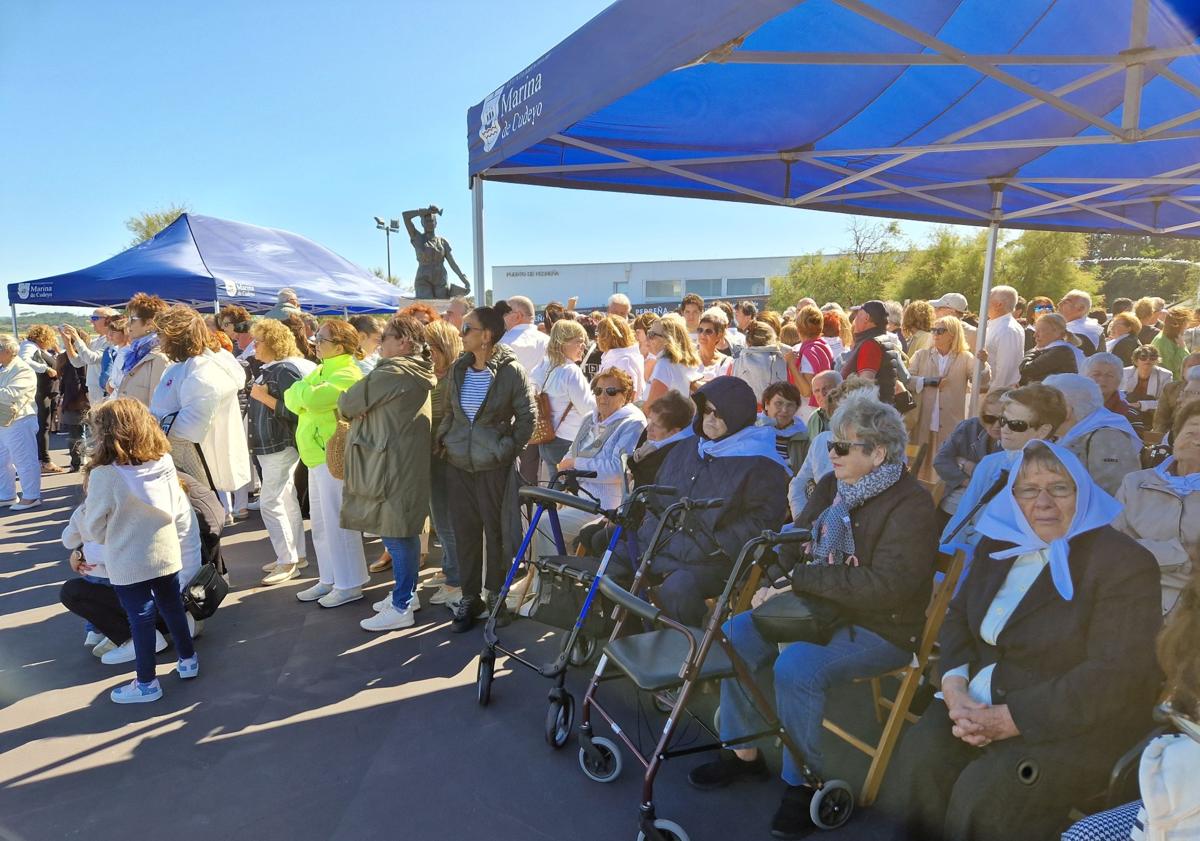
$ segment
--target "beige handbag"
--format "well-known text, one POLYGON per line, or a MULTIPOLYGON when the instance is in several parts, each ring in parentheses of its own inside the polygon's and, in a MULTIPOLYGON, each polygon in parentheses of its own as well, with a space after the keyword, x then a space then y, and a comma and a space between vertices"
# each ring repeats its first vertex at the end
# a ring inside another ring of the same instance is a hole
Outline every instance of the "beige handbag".
POLYGON ((535 397, 536 416, 533 432, 529 441, 529 445, 539 445, 551 442, 557 437, 556 432, 557 427, 565 420, 571 409, 572 405, 570 401, 556 423, 551 412, 551 403, 549 395, 544 391, 545 386, 554 369, 553 367, 544 378, 542 388, 535 397))
POLYGON ((350 425, 348 421, 338 418, 337 427, 325 446, 326 464, 332 477, 339 480, 344 480, 345 466, 346 444, 350 425))

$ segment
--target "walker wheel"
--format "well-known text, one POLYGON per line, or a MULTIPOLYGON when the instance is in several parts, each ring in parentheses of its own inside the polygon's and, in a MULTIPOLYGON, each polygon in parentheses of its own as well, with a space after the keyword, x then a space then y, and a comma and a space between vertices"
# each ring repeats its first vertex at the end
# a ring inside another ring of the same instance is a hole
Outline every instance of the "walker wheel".
POLYGON ((577 638, 574 644, 568 653, 568 662, 572 667, 581 668, 587 665, 594 655, 598 648, 598 644, 595 638, 580 634, 577 638))
POLYGON ((490 700, 490 695, 494 674, 495 659, 493 654, 481 654, 477 672, 477 700, 480 706, 487 706, 490 700))
MULTIPOLYGON (((680 825, 673 821, 662 819, 656 819, 653 824, 655 829, 662 841, 690 841, 689 837, 680 825)), ((638 841, 648 841, 644 831, 638 833, 638 841)))
POLYGON ((849 784, 841 780, 830 780, 825 783, 824 787, 815 793, 810 804, 810 816, 817 828, 826 830, 838 828, 848 821, 854 809, 855 797, 849 784))
POLYGON ((585 747, 581 747, 579 751, 579 763, 586 776, 593 781, 605 783, 612 782, 620 775, 622 768, 622 760, 620 751, 615 743, 605 737, 595 737, 591 740, 593 746, 599 753, 601 758, 597 761, 592 758, 585 747))
POLYGON ((552 698, 549 702, 545 724, 545 735, 547 743, 553 748, 558 749, 565 745, 569 739, 573 724, 575 709, 574 697, 568 692, 563 691, 560 698, 552 698))

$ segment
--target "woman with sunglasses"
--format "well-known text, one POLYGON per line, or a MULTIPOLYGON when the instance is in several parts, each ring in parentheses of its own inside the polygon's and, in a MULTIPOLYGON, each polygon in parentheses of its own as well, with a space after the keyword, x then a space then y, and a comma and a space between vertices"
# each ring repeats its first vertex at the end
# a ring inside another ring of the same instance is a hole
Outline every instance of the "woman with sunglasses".
POLYGON ((671 389, 689 397, 702 375, 699 355, 689 337, 686 325, 681 316, 668 314, 648 327, 647 334, 648 346, 655 358, 654 368, 648 378, 643 403, 650 404, 671 389))
POLYGON ((1037 296, 1029 301, 1027 308, 1027 318, 1023 321, 1026 337, 1026 351, 1032 350, 1036 343, 1036 339, 1034 327, 1038 319, 1043 315, 1055 312, 1055 303, 1051 298, 1044 296, 1037 296))
MULTIPOLYGON (((454 363, 448 375, 447 408, 435 438, 447 461, 447 491, 454 528, 463 596, 455 608, 451 631, 458 633, 469 631, 488 607, 481 598, 484 576, 483 555, 485 541, 489 560, 486 571, 489 602, 500 592, 508 560, 513 556, 520 531, 517 503, 517 476, 513 465, 533 433, 536 408, 529 379, 513 352, 499 341, 506 331, 502 314, 492 307, 478 307, 463 318, 462 337, 464 353, 454 363)), ((507 618, 501 609, 501 622, 507 618)))
MULTIPOLYGON (((952 315, 937 319, 931 329, 932 345, 914 354, 909 366, 912 377, 911 386, 916 396, 916 410, 905 420, 912 428, 911 443, 928 446, 929 453, 936 453, 966 415, 970 387, 986 392, 991 380, 990 366, 985 362, 980 382, 974 382, 975 357, 968 348, 961 321, 952 315)), ((921 478, 931 480, 936 477, 930 459, 925 459, 921 478)))
POLYGON ((1082 364, 1083 355, 1078 346, 1078 339, 1068 331, 1065 318, 1057 313, 1048 313, 1039 316, 1034 326, 1035 347, 1027 352, 1019 366, 1021 386, 1044 380, 1048 376, 1059 373, 1077 373, 1082 364))
POLYGON ((943 495, 939 505, 939 513, 942 518, 941 527, 953 515, 977 466, 984 458, 1000 449, 1002 400, 1012 390, 1007 388, 995 388, 988 391, 980 406, 980 417, 962 420, 938 450, 932 459, 933 467, 943 484, 943 495))
MULTIPOLYGON (((873 389, 844 398, 832 419, 835 436, 827 444, 835 470, 823 478, 794 523, 813 532, 806 559, 792 570, 791 585, 796 594, 817 596, 835 604, 842 623, 825 645, 797 641, 782 647, 763 638, 748 611, 737 615, 725 627, 725 632, 766 696, 774 700, 782 725, 796 741, 806 765, 819 776, 831 776, 822 751, 822 723, 827 694, 836 687, 889 672, 911 661, 923 625, 935 568, 934 509, 929 495, 905 469, 904 456, 907 438, 899 412, 880 403, 873 389)), ((794 756, 785 751, 782 774, 786 787, 770 829, 777 838, 802 838, 815 829, 809 812, 814 790, 807 785, 794 756)), ((701 790, 720 788, 746 778, 766 778, 769 769, 758 745, 749 743, 691 770, 688 781, 701 790)), ((724 680, 721 686, 721 737, 727 739, 762 731, 765 726, 748 696, 735 680, 724 680)))
POLYGON ((596 406, 581 366, 588 341, 586 330, 579 322, 561 318, 551 329, 544 359, 530 371, 529 377, 537 392, 548 397, 550 417, 554 427, 555 439, 538 445, 540 458, 545 468, 545 478, 549 479, 555 471, 558 463, 565 455, 586 417, 596 406))
MULTIPOLYGON (((1155 431, 1165 432, 1170 426, 1170 412, 1174 409, 1171 391, 1178 391, 1172 387, 1172 373, 1159 365, 1160 359, 1158 350, 1150 345, 1143 345, 1133 351, 1130 365, 1124 368, 1121 381, 1121 390, 1125 392, 1127 401, 1142 412, 1144 422, 1147 427, 1154 426, 1160 404, 1170 403, 1162 428, 1155 431)), ((1200 363, 1200 354, 1195 361, 1200 363)))
POLYGON ((362 587, 369 579, 361 533, 340 527, 340 520, 343 497, 343 480, 333 477, 326 461, 326 445, 337 430, 339 397, 364 376, 356 363, 360 353, 358 332, 348 321, 335 318, 322 323, 314 336, 320 363, 312 372, 290 386, 284 393, 285 407, 297 417, 295 439, 300 458, 308 469, 312 536, 317 558, 319 582, 295 595, 302 602, 316 601, 321 607, 332 608, 362 599, 362 587))
POLYGON ((139 292, 127 304, 128 335, 131 340, 128 354, 123 359, 121 381, 113 396, 133 398, 148 406, 156 388, 170 362, 159 346, 159 338, 155 325, 155 318, 168 309, 168 304, 157 296, 139 292))
POLYGON ((1070 809, 1105 788, 1113 763, 1146 733, 1159 682, 1153 642, 1161 624, 1158 570, 1150 553, 1110 525, 1121 505, 1093 483, 1083 465, 1064 447, 1033 440, 1019 455, 1003 489, 987 506, 977 527, 984 538, 947 614, 940 635, 940 687, 943 698, 933 700, 918 723, 905 734, 885 782, 879 809, 902 825, 894 838, 958 841, 1007 841, 1013 837, 1053 839, 1067 826, 1070 809))
POLYGON ((728 323, 726 316, 719 308, 713 307, 703 312, 697 332, 697 343, 700 360, 701 376, 699 382, 704 383, 710 382, 718 376, 727 376, 732 372, 733 358, 719 351, 718 347, 724 342, 728 323))

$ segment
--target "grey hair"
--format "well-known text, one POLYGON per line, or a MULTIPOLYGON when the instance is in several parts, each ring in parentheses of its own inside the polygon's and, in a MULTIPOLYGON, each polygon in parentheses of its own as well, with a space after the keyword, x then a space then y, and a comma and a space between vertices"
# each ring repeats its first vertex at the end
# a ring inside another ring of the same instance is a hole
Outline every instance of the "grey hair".
POLYGON ((991 291, 990 295, 1003 303, 1006 307, 1006 311, 1010 313, 1014 311, 1018 303, 1019 295, 1016 289, 1010 286, 1003 285, 994 287, 991 291))
POLYGON ((882 448, 886 451, 885 462, 903 464, 908 438, 901 415, 894 407, 882 404, 873 390, 859 389, 849 393, 840 402, 831 420, 831 429, 840 436, 852 429, 861 442, 873 448, 882 448))
POLYGON ((627 295, 620 293, 614 293, 608 300, 608 306, 616 305, 628 307, 632 307, 631 302, 627 295))
POLYGON ((728 318, 720 308, 713 306, 704 311, 701 317, 700 321, 708 320, 719 326, 722 330, 728 328, 728 318))
POLYGON ((892 300, 883 302, 887 317, 888 324, 898 327, 901 325, 903 317, 903 306, 898 302, 892 300))
POLYGON ((1123 373, 1125 365, 1120 358, 1114 354, 1107 352, 1098 352, 1089 357, 1085 361, 1083 371, 1084 374, 1089 374, 1093 368, 1099 365, 1106 365, 1117 370, 1118 374, 1123 373))
POLYGON ((1075 421, 1081 420, 1103 406, 1103 399, 1098 385, 1087 377, 1077 374, 1061 373, 1045 377, 1043 384, 1059 390, 1064 396, 1075 421))
POLYGON ((277 295, 277 303, 281 304, 287 301, 298 305, 298 296, 294 289, 287 287, 285 287, 280 289, 277 295))
POLYGON ((507 302, 512 310, 531 319, 534 317, 536 311, 533 303, 531 299, 525 296, 518 295, 507 298, 507 302))
POLYGON ((1074 300, 1083 301, 1089 309, 1091 308, 1092 300, 1091 294, 1086 291, 1077 289, 1072 289, 1063 296, 1063 300, 1074 300))
POLYGON ((16 355, 19 351, 19 342, 15 337, 9 334, 0 334, 0 351, 10 352, 16 355))

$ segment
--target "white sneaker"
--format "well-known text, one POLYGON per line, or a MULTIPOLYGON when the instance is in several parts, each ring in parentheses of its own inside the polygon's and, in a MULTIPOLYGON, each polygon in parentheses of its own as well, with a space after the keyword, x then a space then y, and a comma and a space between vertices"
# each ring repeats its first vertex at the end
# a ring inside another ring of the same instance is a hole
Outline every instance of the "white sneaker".
POLYGON ((319 582, 308 589, 296 593, 296 598, 303 602, 318 601, 333 591, 333 585, 319 582))
POLYGON ((298 560, 298 569, 306 569, 309 565, 309 560, 305 557, 300 557, 298 560))
POLYGON ((92 654, 98 658, 117 648, 117 645, 106 637, 104 637, 92 650, 92 654))
POLYGON ((41 499, 27 500, 23 500, 10 506, 10 510, 17 512, 28 510, 40 506, 42 500, 41 499))
POLYGON ((373 616, 361 621, 360 625, 364 630, 375 632, 398 630, 403 628, 412 627, 415 623, 412 607, 402 611, 397 611, 393 605, 389 604, 373 616))
POLYGON ((272 571, 262 579, 261 583, 265 586, 270 586, 286 582, 299 576, 300 572, 297 564, 280 564, 272 567, 272 571))
POLYGON ((429 600, 431 604, 438 605, 447 605, 458 602, 462 596, 461 587, 455 587, 449 586, 443 583, 429 600))
POLYGON ((325 608, 333 608, 362 599, 363 595, 362 591, 360 587, 342 589, 332 588, 328 593, 317 600, 319 605, 325 608))
POLYGON ((19 498, 14 497, 8 499, 0 500, 0 507, 11 507, 19 502, 19 498))
MULTIPOLYGON (((392 593, 390 591, 385 597, 372 605, 372 609, 377 613, 384 611, 388 607, 393 605, 392 593)), ((421 610, 421 603, 418 595, 415 591, 410 598, 408 609, 415 611, 421 610)))
POLYGON ((96 631, 88 631, 85 637, 84 646, 90 648, 94 648, 107 638, 102 634, 96 631))
POLYGON ((429 578, 424 583, 428 586, 439 587, 445 584, 446 578, 444 574, 439 571, 429 578))
MULTIPOLYGON (((131 639, 125 643, 114 648, 101 656, 101 662, 107 665, 115 665, 133 662, 136 658, 133 640, 131 639)), ((161 633, 155 630, 155 654, 159 653, 166 649, 168 643, 161 633)))
POLYGON ((256 498, 255 500, 249 501, 246 506, 247 510, 251 510, 256 511, 260 510, 260 501, 256 498))

